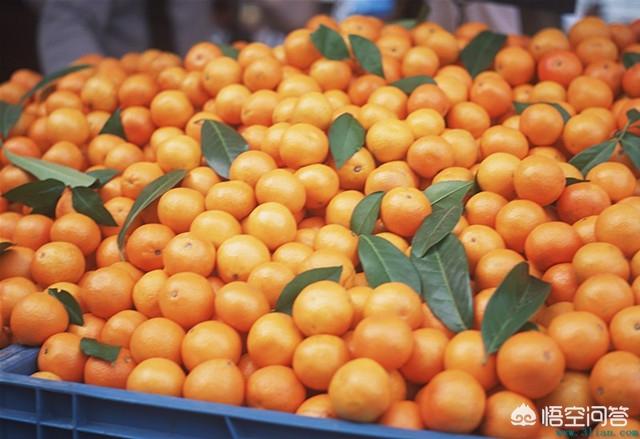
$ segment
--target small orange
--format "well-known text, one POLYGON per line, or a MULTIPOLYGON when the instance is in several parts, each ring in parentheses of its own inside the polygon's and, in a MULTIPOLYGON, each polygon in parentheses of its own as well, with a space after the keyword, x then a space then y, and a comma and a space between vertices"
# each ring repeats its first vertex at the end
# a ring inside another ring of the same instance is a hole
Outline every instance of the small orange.
POLYGON ((181 345, 185 335, 185 332, 180 325, 164 317, 160 317, 147 320, 138 325, 131 336, 129 348, 134 359, 138 364, 144 360, 156 357, 165 358, 177 363, 181 363, 181 345))
POLYGON ((354 331, 353 340, 354 357, 364 357, 373 359, 388 369, 395 369, 401 367, 409 360, 413 347, 413 339, 411 329, 404 321, 397 317, 391 316, 379 315, 365 318, 357 325, 354 331))
POLYGON ((297 228, 296 221, 290 210, 285 206, 279 203, 273 202, 266 202, 256 207, 247 218, 244 227, 247 233, 256 237, 266 244, 270 250, 274 250, 285 243, 294 241, 297 228))
POLYGON ((528 260, 541 270, 545 270, 551 266, 560 263, 571 261, 578 250, 582 246, 582 242, 576 231, 568 224, 558 221, 551 221, 536 226, 528 235, 525 242, 525 253, 528 260))
POLYGON ((604 321, 597 316, 588 312, 580 311, 574 311, 557 316, 548 327, 548 333, 556 342, 564 354, 567 367, 574 370, 589 370, 601 356, 608 351, 610 342, 607 327, 604 321))
POLYGON ((182 396, 182 389, 185 378, 185 374, 178 364, 170 360, 163 358, 149 358, 137 364, 127 377, 126 390, 172 396, 182 396))
POLYGON ((481 430, 484 435, 492 437, 516 438, 521 437, 536 437, 541 427, 541 422, 537 419, 532 419, 527 415, 523 415, 522 422, 526 422, 526 425, 514 425, 513 421, 518 421, 517 416, 521 416, 516 412, 519 407, 529 407, 536 414, 536 406, 530 399, 511 391, 502 390, 495 393, 487 398, 486 405, 485 418, 482 423, 481 430), (516 417, 512 417, 512 413, 516 413, 516 417))
POLYGON ((47 285, 60 281, 77 282, 85 271, 85 261, 83 253, 76 245, 66 242, 50 242, 37 249, 34 255, 30 270, 33 278, 38 284, 47 285))
POLYGON ((381 207, 381 218, 387 229, 404 237, 412 237, 426 216, 431 213, 431 205, 425 194, 414 188, 394 188, 385 194, 382 200, 381 207))
POLYGON ((42 371, 51 372, 55 374, 65 381, 82 381, 84 368, 87 358, 81 350, 80 345, 81 337, 75 334, 63 332, 51 336, 45 341, 40 349, 37 360, 38 369, 42 371))
POLYGON ((328 394, 324 393, 313 396, 307 399, 300 405, 296 411, 297 415, 321 418, 335 418, 336 416, 328 394))
POLYGON ((101 331, 105 324, 105 320, 95 316, 90 313, 85 313, 82 315, 84 324, 80 326, 81 325, 70 324, 68 328, 68 332, 78 335, 82 338, 86 337, 89 338, 98 339, 101 331))
POLYGON ((125 389, 128 377, 135 367, 135 363, 128 349, 122 348, 119 353, 118 356, 114 362, 109 362, 95 357, 91 357, 86 361, 84 371, 84 382, 87 384, 116 388, 125 389))
POLYGON ((498 383, 496 372, 496 360, 494 354, 485 359, 484 347, 480 331, 476 330, 468 330, 457 333, 448 343, 444 355, 444 370, 460 370, 468 373, 472 376, 487 390, 492 388, 498 383))
POLYGON ((320 281, 309 285, 302 290, 296 298, 293 304, 292 315, 295 323, 302 333, 308 336, 318 334, 343 335, 350 327, 353 315, 353 307, 346 289, 337 283, 330 281, 320 281))
POLYGON ((191 328, 186 334, 182 342, 181 349, 182 358, 185 366, 188 370, 191 370, 200 364, 208 360, 215 359, 227 359, 235 363, 239 361, 242 349, 242 343, 239 334, 230 326, 225 323, 218 321, 204 321, 191 328))
POLYGON ((168 241, 162 251, 162 261, 165 272, 170 275, 183 272, 193 272, 205 277, 211 274, 216 264, 216 252, 214 246, 210 242, 200 238, 191 232, 186 232, 175 236, 168 241))
POLYGON ((596 184, 592 182, 581 182, 566 187, 558 199, 556 204, 557 212, 561 220, 566 222, 572 224, 581 219, 593 215, 597 215, 612 204, 610 198, 606 191, 596 184))
POLYGON ((298 378, 306 386, 315 390, 327 390, 334 374, 339 368, 350 360, 350 355, 345 342, 337 336, 321 334, 322 335, 312 335, 301 342, 297 347, 294 353, 292 367, 298 378))
POLYGON ((216 292, 215 299, 215 310, 218 318, 240 332, 248 332, 252 326, 258 319, 269 311, 269 306, 267 300, 262 292, 243 281, 235 281, 226 284, 216 292))
POLYGON ((624 255, 619 248, 609 243, 601 242, 592 242, 584 245, 576 252, 572 261, 577 276, 578 282, 582 282, 590 277, 600 273, 612 273, 624 279, 628 279, 630 274, 630 267, 628 262, 624 255))
POLYGON ((640 305, 636 305, 621 310, 615 314, 610 323, 611 340, 614 347, 619 350, 630 352, 636 355, 640 355, 640 345, 638 342, 640 335, 640 305))
POLYGON ((557 163, 552 159, 542 156, 538 156, 534 155, 523 159, 519 164, 515 171, 513 180, 516 193, 519 198, 531 200, 543 206, 550 204, 559 198, 565 187, 565 179, 563 171, 557 163))
POLYGON ((107 319, 120 311, 132 308, 132 292, 135 282, 127 272, 121 269, 113 267, 104 267, 88 273, 80 282, 81 296, 89 311, 96 316, 107 319))
POLYGON ((638 396, 640 392, 640 358, 632 353, 623 351, 614 351, 606 354, 597 361, 592 370, 589 381, 591 392, 598 404, 611 405, 629 407, 628 413, 631 418, 640 415, 640 400, 638 396))
POLYGON ((115 314, 105 322, 98 338, 101 342, 112 345, 128 348, 131 336, 137 327, 143 322, 147 320, 147 317, 143 314, 137 311, 131 310, 124 310, 115 314))
POLYGON ((242 374, 236 365, 230 359, 212 359, 201 363, 193 369, 187 376, 183 386, 183 396, 186 398, 218 403, 234 405, 241 405, 244 399, 244 391, 245 383, 242 374))
POLYGON ((368 294, 362 310, 362 315, 364 318, 374 316, 394 316, 403 319, 412 329, 416 329, 422 324, 423 316, 421 309, 421 302, 419 294, 410 287, 405 284, 398 282, 388 282, 380 285, 368 294))
POLYGON ((248 406, 261 409, 273 410, 294 413, 306 398, 306 389, 296 376, 292 369, 288 367, 279 365, 270 365, 257 370, 248 377, 246 384, 246 401, 248 406))
POLYGON ((255 322, 249 331, 246 344, 248 353, 252 361, 257 367, 261 367, 278 364, 283 365, 291 365, 295 350, 302 340, 302 336, 291 317, 287 314, 276 312, 272 312, 264 315, 255 322))
POLYGON ((615 274, 607 273, 601 273, 593 275, 582 282, 576 292, 574 299, 576 310, 590 312, 601 318, 608 324, 615 314, 621 310, 627 307, 633 306, 635 301, 633 291, 627 282, 615 274))
POLYGON ((616 204, 604 209, 599 215, 596 221, 595 228, 596 240, 610 243, 616 246, 629 258, 640 249, 640 210, 626 204, 616 204))

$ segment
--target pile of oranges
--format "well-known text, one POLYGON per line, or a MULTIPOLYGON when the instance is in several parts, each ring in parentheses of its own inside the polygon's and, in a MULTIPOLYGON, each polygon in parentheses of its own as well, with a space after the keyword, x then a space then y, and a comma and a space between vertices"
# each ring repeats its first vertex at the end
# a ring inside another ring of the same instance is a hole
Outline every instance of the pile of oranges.
MULTIPOLYGON (((237 58, 206 42, 194 45, 184 58, 156 50, 127 54, 120 59, 89 55, 77 61, 93 67, 66 75, 30 100, 2 149, 82 171, 110 168, 118 172, 98 193, 118 226, 104 226, 73 209, 71 192, 66 188, 51 218, 0 196, 0 240, 15 244, 0 256, 0 346, 12 343, 41 346, 35 376, 322 417, 332 417, 399 427, 507 437, 557 437, 556 431, 538 421, 526 427, 511 424, 510 414, 523 404, 539 412, 545 406, 625 406, 629 417, 625 430, 640 431, 640 173, 619 144, 610 158, 584 174, 567 161, 574 155, 608 139, 628 124, 628 110, 640 109, 640 63, 625 68, 621 57, 640 53, 640 20, 626 26, 588 17, 577 22, 567 34, 549 27, 530 37, 510 35, 489 69, 472 78, 459 61, 460 50, 486 26, 468 22, 451 34, 430 21, 408 28, 357 15, 338 23, 318 15, 273 48, 260 43, 236 43, 237 58), (464 247, 471 275, 475 329, 454 333, 435 316, 418 293, 399 281, 369 287, 358 257, 358 236, 350 230, 351 213, 366 194, 385 191, 374 233, 408 254, 410 240, 433 207, 422 190, 438 182, 475 180, 480 190, 465 200, 464 213, 453 231, 464 247), (509 270, 526 259, 533 275, 552 285, 547 301, 534 317, 539 329, 514 334, 486 359, 480 329, 487 303, 509 270), (368 38, 380 49, 384 77, 365 72, 355 61, 325 59, 309 37, 319 25, 368 38), (226 180, 205 164, 200 144, 203 119, 232 125, 249 146, 233 160, 226 180), (334 119, 348 112, 366 129, 365 145, 338 168, 329 149, 328 131, 334 119), (135 200, 149 183, 177 168, 187 171, 185 178, 142 212, 130 228, 122 258, 116 237, 135 200), (272 311, 284 287, 300 273, 316 268, 341 266, 340 281, 322 280, 303 288, 289 313, 272 311), (121 348, 114 362, 85 354, 80 345, 83 337, 121 348), (82 310, 84 325, 71 324, 68 310, 48 289, 64 290, 73 296, 82 310), (390 83, 415 75, 433 76, 435 83, 421 84, 408 94, 390 83), (126 139, 99 131, 118 107, 126 139), (516 115, 513 101, 532 104, 516 115), (552 103, 558 104, 571 116, 567 121, 552 103)), ((19 69, 0 88, 0 99, 15 104, 41 77, 37 73, 19 69)), ((33 175, 14 165, 0 152, 0 195, 35 179, 33 175)), ((600 424, 595 430, 617 430, 600 424)))

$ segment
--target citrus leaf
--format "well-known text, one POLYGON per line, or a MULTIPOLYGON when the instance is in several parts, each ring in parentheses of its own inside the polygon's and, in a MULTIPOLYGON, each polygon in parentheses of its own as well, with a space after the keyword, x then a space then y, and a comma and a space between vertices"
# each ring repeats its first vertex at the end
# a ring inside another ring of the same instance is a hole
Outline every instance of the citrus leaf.
POLYGON ((464 66, 473 78, 491 66, 496 55, 506 41, 506 35, 485 30, 481 32, 468 43, 460 53, 460 58, 464 66))
POLYGON ((310 36, 312 43, 321 54, 326 58, 332 60, 341 60, 349 58, 349 51, 341 35, 333 29, 321 24, 310 36))
POLYGON ((238 58, 239 50, 234 47, 230 45, 225 44, 221 44, 217 47, 219 47, 225 57, 230 57, 228 58, 236 59, 238 58))
POLYGON ((432 206, 446 200, 450 203, 461 203, 469 191, 474 186, 474 181, 446 181, 434 184, 426 188, 424 191, 432 206))
POLYGON ((572 177, 567 177, 565 180, 565 186, 567 187, 577 183, 588 182, 589 180, 584 179, 580 179, 572 177))
POLYGON ((622 136, 620 141, 624 152, 628 155, 634 165, 636 169, 640 169, 640 137, 626 131, 622 136))
POLYGON ((293 304, 299 294, 304 288, 313 283, 324 280, 329 280, 338 282, 342 273, 342 266, 335 266, 333 267, 323 267, 308 270, 299 274, 284 287, 275 305, 275 311, 285 313, 291 315, 293 304))
POLYGON ((9 251, 11 247, 15 245, 14 243, 7 241, 3 241, 5 242, 0 242, 0 256, 1 256, 9 251))
POLYGON ((396 81, 390 84, 390 85, 398 88, 408 95, 412 93, 418 86, 425 84, 435 84, 435 80, 431 77, 426 75, 417 75, 404 78, 396 81))
POLYGON ((578 153, 569 160, 569 163, 577 168, 585 175, 594 167, 599 164, 608 161, 615 149, 617 143, 615 139, 611 139, 601 143, 590 147, 578 153))
POLYGON ((22 106, 17 104, 11 104, 0 100, 0 134, 2 138, 6 140, 10 132, 15 125, 19 119, 22 112, 22 106))
POLYGON ((247 151, 248 147, 247 143, 243 137, 238 134, 235 130, 222 122, 210 120, 204 120, 201 128, 202 150, 208 165, 219 175, 225 178, 229 179, 229 169, 234 159, 243 152, 247 151))
POLYGON ((117 108, 108 119, 100 130, 99 134, 111 134, 119 137, 126 140, 126 135, 122 124, 121 117, 121 109, 117 108))
POLYGON ((640 120, 640 111, 634 108, 633 108, 629 110, 628 110, 626 114, 630 124, 632 124, 637 121, 640 120))
POLYGON ((51 82, 68 74, 82 70, 93 66, 87 64, 80 64, 67 67, 44 76, 35 86, 22 96, 21 103, 25 102, 39 90, 45 87, 51 82))
POLYGON ((529 275, 529 266, 527 262, 521 262, 511 270, 497 288, 488 303, 485 311, 481 330, 485 351, 487 356, 497 351, 508 338, 522 328, 544 303, 551 289, 549 284, 529 275))
POLYGON ((384 78, 380 50, 373 42, 366 38, 355 34, 350 34, 349 39, 354 55, 361 67, 366 71, 384 78))
POLYGON ((14 165, 24 170, 33 175, 40 180, 53 179, 61 182, 68 186, 75 187, 80 186, 89 187, 96 181, 95 177, 86 174, 69 167, 30 157, 21 156, 5 149, 4 152, 6 158, 14 165))
POLYGON ((99 342, 95 339, 91 338, 83 337, 80 343, 80 348, 85 355, 93 357, 112 363, 116 360, 122 347, 119 346, 110 345, 99 342))
MULTIPOLYGON (((563 106, 555 102, 535 102, 538 103, 543 103, 551 106, 559 112, 563 119, 563 123, 567 123, 571 117, 571 116, 566 110, 563 106)), ((526 108, 534 104, 535 103, 526 103, 513 101, 513 105, 515 110, 517 114, 521 114, 526 108)))
POLYGON ((432 312, 451 330, 456 333, 472 327, 473 321, 473 303, 468 264, 464 248, 456 236, 450 233, 421 257, 412 254, 411 259, 419 274, 422 284, 422 295, 432 312))
POLYGON ((105 168, 103 169, 98 169, 91 171, 87 172, 87 174, 97 179, 91 187, 94 188, 101 188, 115 177, 119 173, 116 169, 105 168))
POLYGON ((623 64, 626 69, 630 68, 637 63, 640 62, 640 53, 628 52, 630 53, 627 53, 623 54, 622 59, 623 64))
POLYGON ((365 141, 365 131, 361 124, 349 113, 344 113, 334 120, 329 129, 328 135, 331 152, 335 162, 336 168, 340 169, 355 153, 361 149, 365 141))
POLYGON ((352 231, 359 235, 372 233, 379 215, 382 199, 384 195, 384 191, 377 191, 365 196, 356 206, 352 214, 350 225, 352 231))
POLYGON ((398 25, 404 28, 409 30, 413 29, 416 25, 416 20, 414 19, 408 18, 406 19, 401 19, 393 21, 392 24, 398 25))
POLYGON ((124 247, 126 235, 129 228, 141 212, 166 192, 172 188, 182 180, 186 174, 185 170, 180 169, 171 171, 166 174, 155 179, 144 188, 134 202, 131 209, 122 225, 120 232, 118 233, 117 242, 121 258, 124 259, 124 247))
POLYGON ((430 14, 431 10, 428 2, 422 2, 422 5, 415 19, 411 18, 397 20, 392 22, 392 24, 400 25, 406 29, 412 29, 426 20, 430 14))
POLYGON ((421 287, 420 278, 415 268, 409 259, 397 248, 387 240, 376 236, 366 234, 360 236, 358 246, 358 254, 367 280, 370 286, 375 288, 381 284, 389 282, 401 282, 406 284, 419 293, 421 287))
POLYGON ((432 206, 432 212, 425 218, 416 232, 412 240, 412 255, 419 257, 423 256, 434 246, 444 239, 454 229, 460 218, 463 211, 463 207, 461 203, 453 203, 441 202, 432 206))
POLYGON ((4 196, 8 201, 20 203, 24 204, 32 208, 32 213, 45 215, 50 217, 54 217, 57 203, 65 188, 64 184, 56 180, 49 179, 31 182, 21 185, 4 194, 4 196))
POLYGON ((68 292, 62 289, 53 288, 49 288, 47 293, 55 298, 63 304, 68 314, 70 323, 81 326, 84 325, 84 322, 82 310, 75 298, 75 297, 68 292))
POLYGON ((98 224, 108 226, 117 226, 117 223, 109 211, 105 208, 102 200, 98 193, 93 189, 85 187, 77 187, 72 189, 72 205, 75 210, 80 213, 90 217, 98 224))
POLYGON ((540 331, 540 330, 539 326, 535 323, 530 321, 526 321, 516 332, 536 331, 540 331))

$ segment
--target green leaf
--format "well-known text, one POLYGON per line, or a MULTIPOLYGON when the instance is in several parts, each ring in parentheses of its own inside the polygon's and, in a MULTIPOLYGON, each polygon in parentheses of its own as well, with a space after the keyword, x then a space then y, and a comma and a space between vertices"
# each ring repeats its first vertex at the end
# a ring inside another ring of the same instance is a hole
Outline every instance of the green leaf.
POLYGON ((615 148, 617 143, 615 139, 611 139, 601 143, 590 147, 578 153, 569 160, 569 163, 577 168, 585 175, 594 167, 599 164, 609 160, 615 148))
POLYGON ((412 255, 411 260, 419 273, 422 284, 422 295, 431 310, 442 322, 448 328, 456 333, 472 327, 473 321, 473 303, 467 258, 463 246, 455 235, 449 234, 434 246, 422 257, 412 255))
POLYGON ((92 185, 96 181, 95 177, 83 173, 69 167, 30 157, 26 157, 15 154, 10 151, 5 149, 4 153, 6 158, 14 165, 24 170, 33 175, 40 180, 53 179, 61 182, 68 186, 75 187, 81 186, 88 187, 92 185))
POLYGON ((145 187, 136 199, 130 211, 122 225, 120 232, 118 233, 117 242, 121 258, 124 259, 124 248, 126 236, 128 229, 142 211, 150 205, 157 199, 180 182, 186 174, 186 170, 178 169, 180 170, 174 170, 154 180, 145 187))
POLYGON ((620 141, 624 152, 628 155, 634 165, 636 169, 640 169, 640 137, 633 134, 629 132, 625 132, 622 136, 620 141))
POLYGON ((349 39, 354 55, 361 67, 366 71, 384 78, 384 75, 382 65, 381 54, 379 48, 371 41, 364 37, 358 35, 350 34, 349 39))
POLYGON ((95 190, 85 187, 77 187, 72 189, 72 205, 75 210, 80 213, 90 217, 97 223, 101 225, 116 227, 117 223, 109 211, 105 208, 102 200, 95 190))
POLYGON ((299 274, 284 287, 275 305, 275 311, 285 313, 291 315, 294 301, 302 290, 309 285, 322 280, 328 280, 338 282, 342 273, 342 266, 335 266, 333 267, 323 267, 308 270, 299 274))
POLYGON ((232 46, 227 44, 220 44, 218 46, 222 52, 224 56, 234 59, 238 59, 239 50, 232 46))
POLYGON ((312 42, 318 51, 326 58, 332 60, 341 60, 349 58, 349 51, 341 35, 333 29, 331 29, 326 26, 321 24, 310 36, 312 42))
POLYGON ((49 288, 47 293, 55 298, 63 304, 68 314, 70 323, 81 326, 83 326, 84 322, 82 310, 80 306, 72 294, 62 289, 53 288, 49 288))
POLYGON ((539 326, 535 323, 530 321, 526 321, 516 332, 538 331, 540 331, 540 330, 539 326))
POLYGON ((96 182, 90 187, 97 188, 101 188, 115 177, 119 173, 116 169, 105 168, 103 169, 98 169, 91 171, 87 172, 87 174, 97 179, 96 182))
POLYGON ((0 256, 1 256, 9 251, 10 248, 15 245, 14 243, 7 241, 3 241, 5 242, 0 242, 0 256))
POLYGON ((11 104, 0 100, 0 134, 2 138, 6 140, 8 137, 10 132, 15 125, 18 121, 22 112, 22 106, 18 104, 11 104))
MULTIPOLYGON (((566 110, 563 106, 555 102, 535 102, 538 103, 543 103, 551 106, 559 112, 562 117, 565 124, 568 122, 571 116, 566 110)), ((526 103, 513 101, 513 105, 515 110, 517 114, 521 114, 525 109, 534 104, 535 103, 526 103)))
POLYGON ((420 278, 415 268, 408 258, 401 251, 388 241, 379 237, 365 234, 360 236, 358 246, 358 254, 367 280, 370 286, 375 288, 381 284, 389 282, 401 282, 406 284, 419 293, 421 287, 420 278))
POLYGON ((117 108, 105 123, 101 129, 99 134, 111 134, 119 137, 123 139, 127 140, 125 132, 122 124, 121 117, 121 109, 117 108))
POLYGON ((441 202, 446 199, 450 203, 462 203, 465 197, 474 184, 474 181, 444 181, 427 187, 424 191, 432 206, 441 202))
POLYGON ((463 206, 459 203, 451 203, 443 202, 432 205, 432 212, 423 221, 413 237, 412 244, 412 255, 419 257, 424 256, 430 249, 448 236, 455 227, 461 216, 463 211, 463 206))
POLYGON ((67 67, 44 76, 33 88, 23 95, 21 99, 21 103, 25 102, 39 90, 45 87, 51 82, 68 74, 82 70, 87 68, 92 67, 92 65, 86 64, 80 64, 67 67))
POLYGON ((328 135, 331 152, 335 162, 336 168, 340 169, 355 153, 361 149, 365 141, 365 131, 361 124, 349 113, 344 113, 334 120, 329 129, 328 135))
POLYGON ((32 213, 45 215, 50 217, 54 217, 57 203, 65 188, 65 184, 53 179, 48 179, 31 182, 21 185, 4 194, 4 197, 11 202, 15 202, 24 204, 32 208, 32 213))
POLYGON ((565 186, 567 187, 577 183, 588 182, 589 180, 575 178, 571 177, 567 177, 566 180, 565 186))
POLYGON ((640 111, 634 108, 628 110, 626 114, 630 125, 639 120, 640 120, 640 111))
POLYGON ((623 53, 622 60, 623 64, 626 69, 628 69, 635 65, 636 63, 640 62, 640 53, 629 52, 624 54, 623 53))
POLYGON ((350 225, 352 231, 359 235, 372 233, 379 215, 382 199, 384 195, 384 191, 377 191, 365 196, 356 206, 352 214, 350 225))
POLYGON ((481 32, 466 45, 460 54, 460 58, 464 66, 469 72, 472 77, 474 77, 491 66, 497 53, 502 47, 507 39, 506 35, 485 30, 481 32))
POLYGON ((431 77, 426 75, 417 75, 404 78, 396 81, 389 85, 394 86, 402 90, 405 94, 409 95, 419 86, 425 84, 435 84, 435 80, 431 77))
POLYGON ((393 21, 392 24, 395 24, 401 26, 406 29, 410 30, 414 28, 416 25, 416 20, 414 19, 409 18, 405 19, 401 19, 393 21))
POLYGON ((248 145, 244 138, 238 134, 235 130, 222 122, 210 120, 204 120, 201 128, 202 150, 208 165, 219 175, 225 178, 229 179, 229 169, 234 159, 240 154, 248 150, 248 145))
POLYGON ((484 316, 481 329, 485 350, 487 356, 497 351, 504 342, 521 328, 538 310, 545 301, 552 288, 549 284, 529 275, 529 266, 527 262, 521 262, 511 270, 497 288, 487 305, 484 316))
POLYGON ((97 341, 96 339, 84 337, 80 343, 80 348, 85 355, 97 358, 105 361, 111 363, 115 362, 120 352, 121 348, 120 346, 109 345, 97 341))

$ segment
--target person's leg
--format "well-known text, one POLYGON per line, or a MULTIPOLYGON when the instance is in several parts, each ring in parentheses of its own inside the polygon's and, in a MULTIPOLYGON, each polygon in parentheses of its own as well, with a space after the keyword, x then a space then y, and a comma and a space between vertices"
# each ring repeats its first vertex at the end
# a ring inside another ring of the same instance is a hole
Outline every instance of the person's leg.
POLYGON ((139 52, 149 48, 150 40, 148 21, 146 15, 146 0, 113 0, 110 17, 102 39, 105 53, 110 56, 115 56, 119 57, 128 52, 139 52))
POLYGON ((200 41, 207 41, 210 39, 213 29, 211 13, 212 9, 211 0, 167 0, 167 11, 170 22, 171 21, 174 34, 174 49, 179 55, 184 56, 191 46, 200 41))

